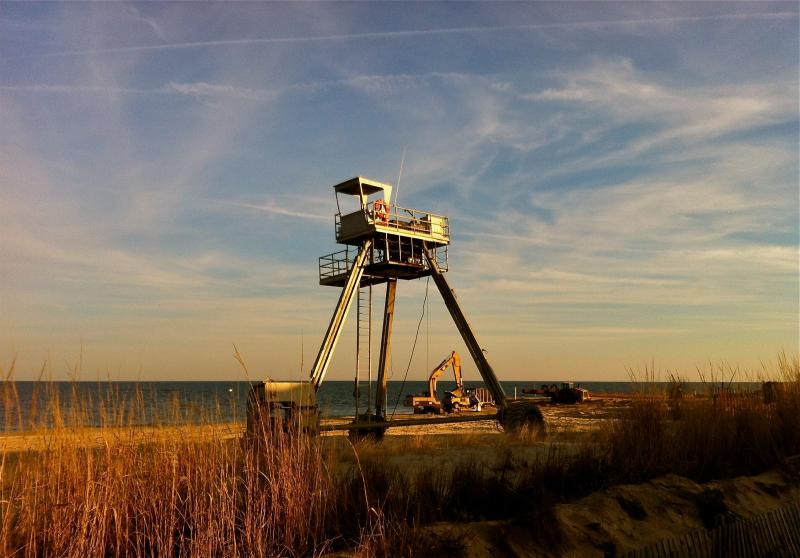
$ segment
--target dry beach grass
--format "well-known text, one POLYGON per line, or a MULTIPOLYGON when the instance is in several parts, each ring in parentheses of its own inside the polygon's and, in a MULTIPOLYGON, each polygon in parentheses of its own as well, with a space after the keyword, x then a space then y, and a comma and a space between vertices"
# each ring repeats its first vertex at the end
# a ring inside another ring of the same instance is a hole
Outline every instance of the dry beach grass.
POLYGON ((425 526, 512 519, 544 530, 542 553, 558 554, 565 546, 555 506, 613 485, 643 481, 671 473, 697 482, 763 472, 800 451, 800 370, 797 359, 781 358, 776 373, 784 383, 774 402, 766 403, 760 394, 726 392, 709 381, 710 395, 669 399, 660 395, 600 402, 577 408, 545 407, 551 433, 546 441, 505 436, 492 427, 461 432, 449 430, 436 437, 414 426, 388 437, 382 444, 360 443, 353 446, 344 435, 314 439, 264 431, 264 444, 243 444, 236 426, 215 424, 215 416, 189 416, 177 405, 146 427, 140 426, 147 395, 139 391, 127 399, 106 391, 95 399, 60 400, 44 381, 31 409, 20 410, 12 370, 3 386, 6 430, 0 467, 0 554, 26 556, 307 556, 333 554, 368 556, 408 556, 464 549, 465 540, 425 526), (101 427, 90 427, 90 409, 100 407, 101 427), (10 430, 24 430, 37 444, 18 442, 26 438, 10 430))

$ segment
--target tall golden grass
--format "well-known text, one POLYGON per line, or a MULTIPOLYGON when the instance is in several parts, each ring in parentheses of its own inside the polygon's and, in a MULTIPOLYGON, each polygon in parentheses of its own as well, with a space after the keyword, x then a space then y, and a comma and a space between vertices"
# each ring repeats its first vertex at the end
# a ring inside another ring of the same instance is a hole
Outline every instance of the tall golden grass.
MULTIPOLYGON (((756 473, 775 464, 785 457, 800 454, 800 364, 796 355, 792 360, 781 353, 775 373, 767 375, 763 371, 756 377, 780 382, 781 389, 772 402, 765 401, 765 393, 749 388, 737 392, 733 383, 741 373, 736 367, 725 365, 712 366, 701 372, 706 392, 699 397, 682 395, 675 398, 673 385, 668 389, 674 396, 665 404, 654 398, 635 401, 625 419, 617 422, 609 435, 607 460, 611 471, 625 481, 639 480, 667 473, 679 474, 700 481, 740 474, 756 473)), ((670 384, 681 383, 680 379, 673 375, 670 384)), ((653 378, 651 367, 643 376, 653 378)), ((745 377, 738 380, 750 381, 754 378, 745 377)))
MULTIPOLYGON (((464 541, 429 537, 423 527, 434 522, 517 518, 548 534, 548 544, 558 545, 558 524, 551 513, 552 504, 580 496, 613 483, 638 481, 666 473, 678 473, 698 480, 759 472, 800 451, 800 367, 797 360, 782 359, 777 369, 785 388, 768 404, 759 394, 720 392, 714 397, 682 397, 679 407, 662 397, 638 399, 614 426, 567 449, 537 441, 501 439, 484 452, 485 457, 462 459, 446 466, 439 464, 403 468, 391 453, 374 446, 350 446, 342 436, 335 441, 264 429, 257 444, 221 434, 219 429, 208 428, 206 436, 195 436, 180 424, 208 426, 220 421, 220 409, 188 411, 178 403, 155 412, 149 395, 141 388, 125 396, 108 384, 99 384, 94 397, 75 387, 66 400, 48 382, 42 382, 23 410, 13 377, 13 366, 3 387, 5 444, 19 431, 35 431, 45 443, 36 449, 11 451, 4 447, 0 467, 0 553, 5 556, 315 556, 338 552, 361 556, 411 556, 440 551, 458 551, 464 541), (534 443, 544 448, 534 457, 515 451, 515 445, 534 443), (151 422, 160 428, 142 427, 151 422)), ((447 451, 412 438, 409 448, 419 451, 447 451)))

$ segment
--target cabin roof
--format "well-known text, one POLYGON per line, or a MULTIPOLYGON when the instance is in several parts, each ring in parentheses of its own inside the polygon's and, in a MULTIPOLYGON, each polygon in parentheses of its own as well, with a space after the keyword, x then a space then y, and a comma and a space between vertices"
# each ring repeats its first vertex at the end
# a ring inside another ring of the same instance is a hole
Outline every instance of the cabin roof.
POLYGON ((360 196, 361 195, 370 195, 379 192, 384 192, 391 193, 392 185, 372 180, 364 177, 359 176, 340 183, 334 186, 335 192, 338 193, 360 196))

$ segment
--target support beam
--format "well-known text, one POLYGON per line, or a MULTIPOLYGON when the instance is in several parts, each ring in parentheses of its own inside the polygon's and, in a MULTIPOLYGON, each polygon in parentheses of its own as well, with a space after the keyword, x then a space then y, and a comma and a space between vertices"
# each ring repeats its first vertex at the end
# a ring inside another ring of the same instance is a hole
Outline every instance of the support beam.
POLYGON ((349 272, 347 281, 344 286, 338 302, 310 374, 311 382, 317 391, 321 385, 345 322, 354 294, 358 292, 365 265, 372 245, 372 239, 364 240, 349 272))
MULTIPOLYGON (((453 415, 438 417, 433 417, 417 418, 413 414, 407 418, 396 418, 381 425, 384 429, 392 427, 397 427, 471 422, 486 421, 497 421, 500 417, 495 411, 490 413, 482 413, 453 415)), ((357 421, 357 422, 334 424, 325 424, 320 427, 320 431, 366 430, 374 430, 376 427, 375 422, 371 422, 357 421)))
POLYGON ((386 293, 378 370, 378 375, 376 385, 375 414, 379 419, 386 419, 386 410, 385 406, 387 391, 387 383, 388 379, 387 370, 391 354, 391 338, 393 322, 395 299, 397 279, 392 278, 387 281, 387 288, 386 293))
POLYGON ((436 285, 456 326, 460 333, 483 379, 486 386, 492 394, 499 409, 504 410, 507 405, 507 399, 504 391, 476 338, 458 302, 454 292, 450 287, 444 275, 439 268, 434 255, 426 245, 424 249, 424 254, 436 285))

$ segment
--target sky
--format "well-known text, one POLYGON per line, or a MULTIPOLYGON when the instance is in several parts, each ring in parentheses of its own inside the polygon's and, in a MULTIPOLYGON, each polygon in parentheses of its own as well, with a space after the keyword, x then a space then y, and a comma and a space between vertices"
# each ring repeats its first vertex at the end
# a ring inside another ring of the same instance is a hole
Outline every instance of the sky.
MULTIPOLYGON (((648 367, 692 378, 711 364, 727 363, 745 374, 772 366, 782 351, 796 356, 799 342, 798 3, 617 3, 8 3, 0 5, 0 364, 5 374, 16 359, 16 379, 39 378, 186 380, 298 379, 307 375, 338 297, 338 289, 318 286, 318 257, 335 251, 333 185, 358 174, 397 185, 398 204, 450 216, 452 231, 448 278, 499 377, 504 380, 625 380, 648 367), (234 343, 247 365, 246 373, 233 358, 234 343)), ((453 349, 468 354, 432 284, 423 279, 399 283, 391 379, 420 379, 453 349)), ((349 320, 326 378, 351 379, 354 372, 354 321, 349 320)), ((384 290, 375 288, 375 339, 384 290)), ((476 367, 465 357, 465 378, 477 379, 476 367)))

